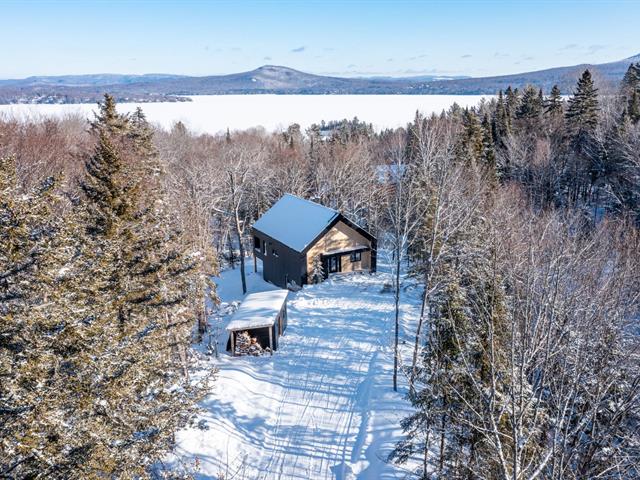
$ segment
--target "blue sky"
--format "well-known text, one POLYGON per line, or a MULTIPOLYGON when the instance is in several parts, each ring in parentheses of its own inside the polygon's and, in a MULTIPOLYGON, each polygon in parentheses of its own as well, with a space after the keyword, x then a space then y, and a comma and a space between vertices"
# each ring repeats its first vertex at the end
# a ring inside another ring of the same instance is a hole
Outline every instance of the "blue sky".
POLYGON ((193 75, 221 74, 249 70, 264 64, 284 65, 312 73, 343 75, 381 75, 460 74, 478 76, 512 73, 579 63, 599 63, 616 60, 640 53, 640 0, 580 1, 576 0, 486 1, 461 0, 441 1, 396 0, 252 1, 138 1, 0 0, 0 28, 3 46, 0 50, 0 78, 18 78, 27 76, 90 73, 175 73, 193 75))

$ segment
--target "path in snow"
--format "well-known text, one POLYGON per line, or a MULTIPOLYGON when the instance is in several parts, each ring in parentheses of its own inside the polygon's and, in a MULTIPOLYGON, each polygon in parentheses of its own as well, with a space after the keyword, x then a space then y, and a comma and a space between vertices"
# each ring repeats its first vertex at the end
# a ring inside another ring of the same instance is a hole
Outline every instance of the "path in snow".
MULTIPOLYGON (((402 394, 393 392, 391 387, 392 363, 391 343, 393 310, 392 294, 381 292, 385 274, 336 277, 320 285, 308 286, 288 298, 289 325, 278 350, 272 357, 251 358, 223 355, 218 364, 220 370, 213 392, 204 403, 208 431, 192 428, 179 432, 177 455, 187 465, 198 465, 197 478, 216 478, 273 479, 379 479, 404 478, 405 473, 384 461, 396 441, 400 438, 399 421, 410 409, 402 394)), ((218 291, 225 302, 239 298, 237 271, 226 272, 218 291)), ((251 291, 274 288, 252 273, 249 278, 251 291)))

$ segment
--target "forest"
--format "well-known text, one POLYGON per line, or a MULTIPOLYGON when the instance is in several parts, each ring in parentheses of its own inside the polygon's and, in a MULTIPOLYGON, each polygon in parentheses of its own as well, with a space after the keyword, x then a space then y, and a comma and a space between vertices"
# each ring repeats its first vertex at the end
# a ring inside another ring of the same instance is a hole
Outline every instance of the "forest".
POLYGON ((218 301, 214 277, 221 269, 244 267, 243 258, 253 249, 248 227, 286 192, 335 208, 379 237, 380 248, 392 251, 395 343, 395 371, 390 388, 405 380, 414 413, 401 421, 404 435, 387 461, 412 466, 413 478, 561 479, 638 478, 640 468, 640 63, 631 64, 619 86, 600 85, 586 69, 572 91, 508 88, 470 110, 456 106, 427 118, 419 112, 401 129, 378 131, 359 119, 321 122, 304 131, 296 123, 277 133, 263 130, 229 131, 218 135, 194 134, 178 121, 169 132, 152 126, 140 109, 130 116, 118 113, 114 99, 106 94, 92 118, 0 119, 0 478, 143 478, 157 476, 156 466, 173 447, 175 432, 191 422, 216 375, 194 378, 190 369, 197 356, 191 347, 207 331, 207 317, 218 301), (400 355, 401 276, 403 268, 420 285, 422 305, 411 336, 410 356, 400 355))

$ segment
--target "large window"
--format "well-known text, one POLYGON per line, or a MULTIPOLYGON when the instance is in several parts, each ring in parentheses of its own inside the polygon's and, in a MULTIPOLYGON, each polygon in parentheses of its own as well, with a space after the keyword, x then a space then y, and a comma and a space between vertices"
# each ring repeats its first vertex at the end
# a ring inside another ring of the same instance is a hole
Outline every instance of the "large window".
POLYGON ((361 252, 352 252, 350 256, 350 259, 352 263, 361 261, 361 252))
POLYGON ((260 239, 256 236, 254 236, 254 249, 256 250, 260 250, 261 244, 260 239))

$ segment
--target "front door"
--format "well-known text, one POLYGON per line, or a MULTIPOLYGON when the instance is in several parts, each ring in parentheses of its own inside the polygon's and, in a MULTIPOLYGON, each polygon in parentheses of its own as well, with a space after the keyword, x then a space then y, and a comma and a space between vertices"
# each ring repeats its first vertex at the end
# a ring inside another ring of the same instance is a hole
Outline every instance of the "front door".
POLYGON ((327 276, 332 273, 337 273, 341 271, 341 261, 339 255, 334 255, 325 257, 325 266, 324 264, 325 274, 327 276))

